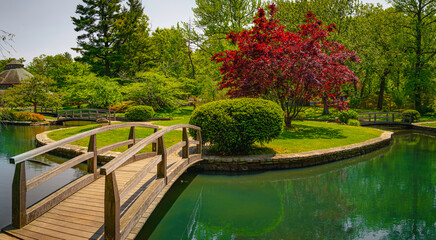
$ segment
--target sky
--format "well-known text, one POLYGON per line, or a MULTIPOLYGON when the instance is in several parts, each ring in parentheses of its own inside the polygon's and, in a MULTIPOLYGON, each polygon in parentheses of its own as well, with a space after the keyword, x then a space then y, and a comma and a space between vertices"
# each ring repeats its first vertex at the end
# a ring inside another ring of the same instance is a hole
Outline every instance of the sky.
MULTIPOLYGON (((78 55, 70 48, 77 47, 76 40, 78 33, 74 31, 74 26, 71 20, 71 16, 76 16, 75 11, 77 5, 82 3, 82 0, 0 0, 0 29, 15 35, 11 43, 14 49, 9 48, 10 54, 5 54, 6 57, 22 58, 26 60, 25 64, 31 62, 34 57, 38 57, 42 54, 49 55, 53 55, 68 52, 74 56, 78 55)), ((194 19, 192 8, 195 7, 195 0, 142 0, 145 11, 144 13, 149 17, 152 30, 158 27, 163 28, 168 28, 182 21, 186 22, 194 19)), ((363 2, 381 3, 386 6, 385 0, 363 0, 363 2)), ((4 58, 1 54, 0 58, 4 58)))

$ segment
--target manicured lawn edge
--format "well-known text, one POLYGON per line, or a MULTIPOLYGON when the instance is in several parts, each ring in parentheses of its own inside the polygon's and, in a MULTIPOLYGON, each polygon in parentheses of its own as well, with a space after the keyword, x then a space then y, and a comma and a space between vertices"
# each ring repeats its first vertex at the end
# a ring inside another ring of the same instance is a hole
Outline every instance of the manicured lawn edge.
POLYGON ((262 170, 285 169, 299 168, 313 166, 341 160, 369 153, 389 145, 391 141, 393 132, 385 131, 379 137, 362 142, 344 146, 326 149, 309 151, 307 152, 288 154, 266 155, 234 156, 203 156, 204 160, 193 167, 197 169, 213 171, 247 171, 262 170))

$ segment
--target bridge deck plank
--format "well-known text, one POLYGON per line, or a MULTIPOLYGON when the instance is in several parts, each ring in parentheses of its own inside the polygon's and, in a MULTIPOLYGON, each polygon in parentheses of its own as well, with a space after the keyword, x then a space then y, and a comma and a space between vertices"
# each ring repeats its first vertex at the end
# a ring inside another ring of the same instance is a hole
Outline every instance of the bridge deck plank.
MULTIPOLYGON (((23 239, 103 239, 104 225, 104 176, 77 192, 32 222, 20 229, 11 229, 5 230, 10 234, 23 239)), ((150 185, 156 174, 156 169, 147 174, 144 178, 127 196, 121 203, 121 214, 122 216, 135 201, 141 193, 145 191, 146 187, 150 185)), ((119 189, 121 189, 138 170, 143 166, 151 161, 150 159, 144 159, 127 165, 120 168, 115 172, 119 189)), ((168 159, 168 169, 178 160, 176 159, 168 159)))

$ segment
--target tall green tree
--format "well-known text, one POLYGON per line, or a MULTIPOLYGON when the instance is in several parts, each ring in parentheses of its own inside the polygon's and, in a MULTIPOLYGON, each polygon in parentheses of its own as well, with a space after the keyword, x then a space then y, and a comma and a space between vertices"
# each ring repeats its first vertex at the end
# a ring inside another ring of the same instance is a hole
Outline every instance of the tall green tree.
POLYGON ((122 76, 129 77, 134 76, 136 72, 144 71, 153 66, 151 50, 150 30, 148 20, 149 22, 149 17, 143 14, 144 9, 140 0, 128 0, 127 5, 122 8, 121 12, 116 21, 116 29, 117 35, 120 40, 115 44, 114 48, 117 53, 117 57, 115 65, 115 72, 122 76))
POLYGON ((199 27, 203 28, 206 36, 211 36, 217 34, 226 34, 231 30, 237 32, 241 31, 246 26, 251 23, 253 17, 257 10, 261 5, 261 0, 196 0, 197 7, 193 8, 194 15, 196 19, 195 24, 199 27))
POLYGON ((83 0, 83 4, 79 4, 75 12, 80 16, 76 17, 71 17, 76 31, 81 33, 77 38, 77 43, 80 48, 78 49, 82 55, 80 60, 91 65, 93 70, 100 75, 110 76, 114 74, 113 70, 113 62, 116 58, 115 54, 114 47, 120 40, 116 33, 115 23, 120 13, 121 7, 121 0, 101 0, 97 1, 91 0, 83 0))
POLYGON ((59 97, 53 90, 54 81, 51 79, 41 75, 36 75, 31 78, 25 79, 19 84, 7 89, 3 94, 2 98, 8 106, 28 106, 30 103, 34 108, 34 112, 36 112, 37 105, 41 105, 47 107, 56 106, 59 102, 59 97))
POLYGON ((82 76, 90 74, 89 65, 79 62, 74 61, 69 53, 65 53, 63 54, 59 54, 52 56, 43 55, 34 58, 32 62, 30 62, 27 68, 29 72, 33 74, 37 74, 45 76, 50 78, 54 80, 58 88, 62 88, 67 84, 66 80, 68 76, 82 76))
POLYGON ((407 29, 411 39, 411 43, 408 45, 408 49, 412 54, 412 56, 409 73, 408 89, 413 100, 417 110, 422 110, 423 106, 423 98, 426 94, 433 97, 428 103, 433 100, 435 91, 434 88, 434 65, 430 64, 435 59, 436 51, 436 0, 389 0, 398 11, 403 13, 410 18, 409 20, 399 26, 407 29))

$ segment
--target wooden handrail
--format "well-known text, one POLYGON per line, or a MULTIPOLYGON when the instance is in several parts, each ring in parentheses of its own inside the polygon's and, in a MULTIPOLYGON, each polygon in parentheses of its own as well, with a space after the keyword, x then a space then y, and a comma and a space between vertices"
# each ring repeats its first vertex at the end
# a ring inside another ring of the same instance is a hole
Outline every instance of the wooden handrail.
POLYGON ((97 150, 97 145, 96 134, 119 128, 132 127, 147 127, 157 130, 158 126, 140 123, 123 124, 111 125, 104 127, 91 130, 41 147, 16 156, 11 158, 11 162, 16 164, 16 166, 12 188, 13 203, 12 204, 13 226, 19 228, 24 226, 38 217, 53 207, 61 201, 79 190, 85 186, 99 178, 99 171, 97 171, 97 155, 124 146, 134 144, 136 140, 143 140, 141 139, 135 139, 135 136, 131 139, 102 147, 97 150), (40 155, 64 145, 78 140, 90 136, 90 140, 88 148, 88 153, 83 154, 73 158, 26 182, 25 161, 40 155), (28 191, 45 182, 64 171, 84 161, 88 161, 88 174, 65 186, 46 198, 29 208, 29 212, 26 206, 26 196, 28 191))
POLYGON ((16 164, 27 160, 34 157, 50 151, 64 145, 92 135, 115 129, 135 126, 140 127, 145 127, 149 128, 158 129, 159 127, 154 125, 141 123, 131 123, 127 124, 120 124, 110 125, 103 127, 95 129, 82 133, 54 142, 38 148, 13 157, 10 160, 11 163, 16 164))
MULTIPOLYGON (((105 188, 104 223, 105 239, 122 239, 126 237, 128 232, 133 228, 132 220, 137 219, 143 212, 145 208, 157 195, 158 191, 168 184, 167 166, 168 168, 167 159, 168 155, 174 152, 178 149, 183 148, 182 153, 182 158, 187 158, 189 163, 189 144, 197 144, 197 152, 201 151, 201 129, 196 126, 188 124, 179 124, 158 131, 131 146, 119 156, 115 158, 100 168, 100 174, 105 176, 105 188), (136 172, 119 191, 115 171, 133 157, 142 149, 157 140, 158 141, 157 148, 157 154, 151 161, 136 172), (122 218, 120 215, 120 205, 122 200, 129 196, 129 194, 155 166, 156 168, 156 180, 145 191, 132 205, 122 218), (182 141, 173 145, 169 148, 165 148, 165 142, 163 136, 167 133, 183 127, 182 137, 182 141), (191 128, 197 130, 197 141, 189 141, 187 133, 187 128, 191 128)), ((134 129, 132 128, 130 134, 130 139, 134 140, 134 129)))
POLYGON ((129 159, 133 156, 139 151, 143 148, 152 143, 165 134, 174 130, 181 128, 191 128, 196 130, 200 130, 202 129, 194 125, 186 124, 177 124, 179 125, 174 125, 161 130, 136 143, 136 144, 127 150, 123 152, 123 154, 111 160, 111 161, 100 168, 100 175, 107 175, 111 173, 121 166, 129 159))

